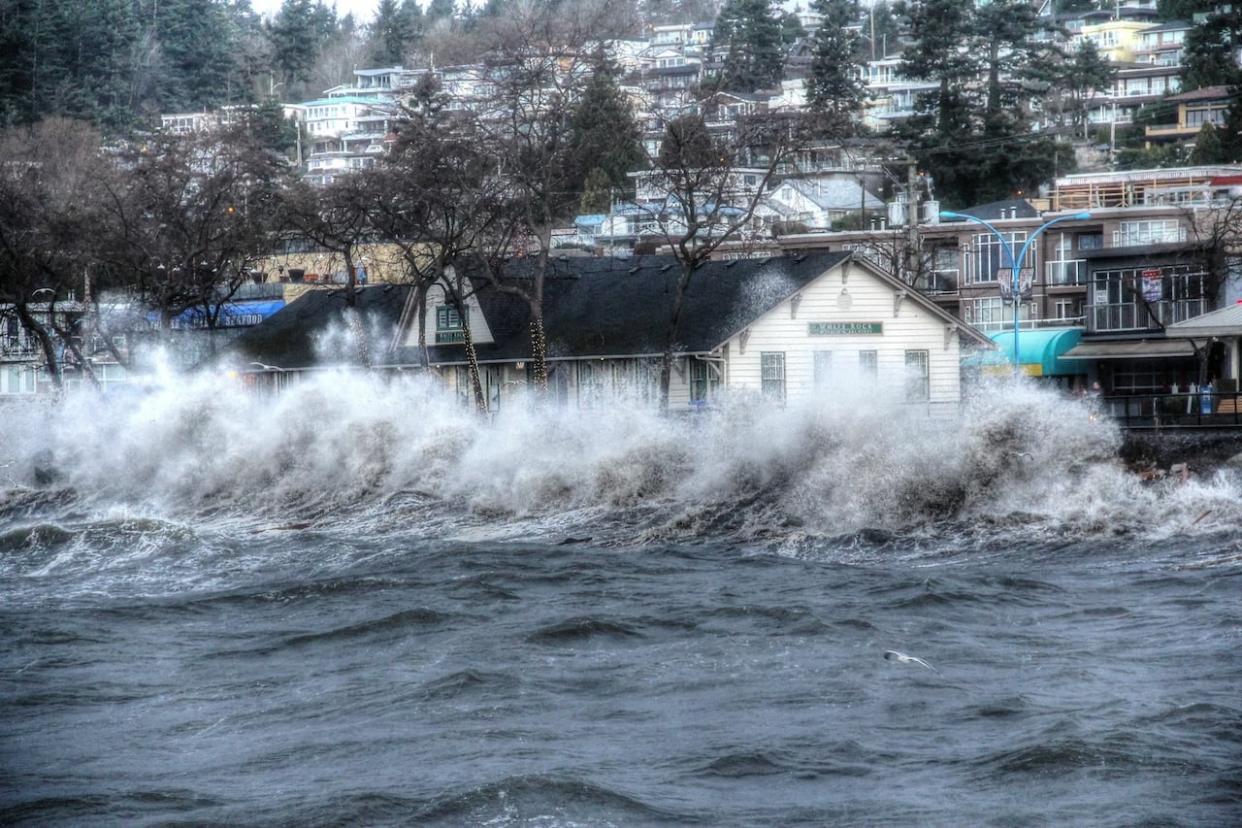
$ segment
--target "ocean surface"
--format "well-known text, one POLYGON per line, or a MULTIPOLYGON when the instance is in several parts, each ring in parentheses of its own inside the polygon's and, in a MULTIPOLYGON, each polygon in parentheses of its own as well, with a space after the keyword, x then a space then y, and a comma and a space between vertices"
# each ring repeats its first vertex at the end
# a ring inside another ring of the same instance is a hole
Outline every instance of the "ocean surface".
POLYGON ((697 417, 668 420, 618 402, 590 413, 513 407, 482 423, 428 386, 328 376, 269 398, 168 378, 126 398, 4 408, 0 449, 0 824, 67 825, 787 826, 792 825, 1242 825, 1242 479, 1228 470, 1145 486, 1113 460, 1119 435, 1082 405, 1028 389, 999 391, 950 420, 879 401, 838 400, 773 411, 738 401, 697 417), (884 659, 894 649, 929 664, 884 659))

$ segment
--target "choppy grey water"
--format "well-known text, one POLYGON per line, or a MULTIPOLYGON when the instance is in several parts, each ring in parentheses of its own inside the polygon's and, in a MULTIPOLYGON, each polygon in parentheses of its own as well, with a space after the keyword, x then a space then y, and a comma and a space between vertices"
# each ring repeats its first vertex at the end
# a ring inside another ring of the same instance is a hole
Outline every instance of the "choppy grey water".
POLYGON ((1236 825, 1242 817, 1242 535, 1236 528, 1238 480, 1222 475, 1186 486, 1140 487, 1102 460, 1080 468, 1084 445, 1113 438, 1054 403, 1035 416, 1029 398, 985 417, 987 436, 939 436, 966 454, 963 481, 991 474, 988 486, 948 485, 960 462, 890 447, 882 425, 785 412, 778 421, 679 425, 676 438, 696 437, 688 455, 672 454, 645 422, 589 424, 613 435, 608 458, 586 457, 571 425, 558 423, 556 448, 533 448, 521 422, 499 422, 468 438, 433 419, 416 474, 396 446, 418 442, 398 420, 352 422, 353 444, 383 436, 366 468, 335 456, 339 433, 312 439, 277 417, 266 451, 226 475, 217 431, 248 412, 215 409, 206 425, 168 403, 127 419, 41 414, 8 431, 9 476, 0 511, 0 824, 389 824, 523 826, 736 825, 1236 825), (535 488, 543 505, 503 510, 504 488, 454 488, 485 457, 518 504, 535 488), (1035 468, 1050 427, 1085 435, 1049 474, 1035 468), (748 443, 734 429, 752 429, 770 448, 702 460, 703 450, 748 443), (1011 455, 996 475, 968 447, 979 440, 1011 455), (1033 436, 1016 446, 995 428, 1009 416, 1033 436), (937 670, 883 659, 890 648, 923 658, 937 670))

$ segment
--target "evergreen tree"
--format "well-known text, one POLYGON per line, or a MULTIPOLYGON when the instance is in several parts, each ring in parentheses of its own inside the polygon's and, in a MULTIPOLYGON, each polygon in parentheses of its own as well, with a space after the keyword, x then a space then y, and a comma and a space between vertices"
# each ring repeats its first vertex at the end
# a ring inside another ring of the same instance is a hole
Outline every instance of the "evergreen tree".
POLYGON ((428 25, 433 25, 441 20, 450 20, 454 17, 455 11, 453 0, 431 0, 426 9, 425 15, 428 25))
POLYGON ((292 85, 304 82, 309 79, 315 58, 318 39, 316 9, 311 0, 284 0, 279 11, 268 28, 273 50, 273 67, 286 85, 292 85))
POLYGON ((720 88, 731 91, 747 93, 778 84, 783 74, 784 54, 781 43, 781 25, 773 10, 771 0, 726 0, 717 18, 713 40, 713 49, 724 57, 720 88))
POLYGON ((857 58, 861 45, 861 36, 846 27, 856 22, 858 9, 856 0, 817 0, 812 8, 822 16, 822 22, 812 38, 812 59, 809 75, 805 82, 808 109, 818 114, 835 116, 839 126, 846 126, 861 109, 865 93, 857 58))
POLYGON ((166 81, 161 90, 160 105, 169 109, 206 109, 250 98, 250 91, 234 83, 235 56, 233 32, 225 0, 161 0, 157 34, 164 62, 166 81))
POLYGON ((1198 165, 1211 165, 1225 162, 1224 149, 1218 136, 1217 131, 1210 122, 1205 122, 1196 136, 1193 149, 1190 156, 1190 163, 1198 165))
POLYGON ((1185 43, 1185 68, 1182 87, 1185 91, 1217 85, 1233 86, 1242 82, 1242 68, 1238 64, 1238 55, 1242 53, 1242 3, 1227 4, 1212 4, 1216 7, 1203 23, 1194 27, 1187 35, 1185 43))
POLYGON ((1228 163, 1242 163, 1242 82, 1230 88, 1231 104, 1227 112, 1225 121, 1218 133, 1221 146, 1222 161, 1228 163))
POLYGON ((425 24, 422 8, 417 0, 402 0, 400 11, 412 46, 416 46, 421 39, 425 24))
POLYGON ((617 84, 615 68, 601 61, 586 84, 572 116, 569 144, 569 155, 575 176, 598 172, 606 177, 608 186, 619 190, 628 189, 631 185, 627 174, 641 167, 644 157, 639 128, 629 101, 617 84))
POLYGON ((582 195, 579 206, 579 214, 601 214, 610 212, 612 201, 612 183, 608 174, 600 168, 593 168, 587 175, 583 182, 582 195))
POLYGON ((408 17, 398 5, 397 0, 381 0, 376 12, 376 16, 371 28, 371 45, 370 52, 372 62, 382 66, 393 66, 402 64, 406 44, 412 39, 408 17))
POLYGON ((800 40, 806 36, 806 31, 796 14, 787 12, 780 17, 781 33, 781 45, 786 52, 800 40))

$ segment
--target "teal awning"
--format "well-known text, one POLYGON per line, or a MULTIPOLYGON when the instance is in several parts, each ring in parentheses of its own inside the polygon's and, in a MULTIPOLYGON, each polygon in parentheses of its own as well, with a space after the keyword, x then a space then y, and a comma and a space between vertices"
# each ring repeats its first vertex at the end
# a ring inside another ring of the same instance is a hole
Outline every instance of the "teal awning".
MULTIPOLYGON (((1018 339, 1019 357, 1022 372, 1031 376, 1061 376, 1086 374, 1088 365, 1080 360, 1062 359, 1062 355, 1079 343, 1083 332, 1081 328, 1049 328, 1020 331, 1018 339)), ((1011 329, 989 334, 996 346, 995 350, 979 352, 965 359, 965 364, 987 369, 1002 366, 1012 366, 1014 350, 1014 332, 1011 329)))

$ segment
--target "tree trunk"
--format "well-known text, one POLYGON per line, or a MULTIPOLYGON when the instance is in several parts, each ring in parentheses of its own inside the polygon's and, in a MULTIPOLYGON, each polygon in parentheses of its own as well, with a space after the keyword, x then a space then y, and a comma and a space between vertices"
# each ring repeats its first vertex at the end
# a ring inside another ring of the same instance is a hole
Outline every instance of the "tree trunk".
POLYGON ((38 340, 45 359, 45 366, 52 379, 54 385, 57 390, 62 390, 63 386, 59 362, 52 339, 45 327, 30 313, 27 303, 23 301, 15 302, 15 309, 23 327, 38 340))
POLYGON ((531 311, 530 332, 532 351, 533 379, 536 392, 541 396, 546 395, 548 388, 548 377, 546 339, 542 309, 531 302, 531 311))
POLYGON ((417 309, 418 357, 420 367, 426 369, 429 365, 429 357, 427 345, 426 317, 428 286, 424 279, 415 287, 415 298, 417 309))
POLYGON ((101 385, 89 361, 83 358, 80 349, 67 329, 57 328, 58 335, 73 355, 77 365, 95 390, 101 390, 101 385))
POLYGON ((664 349, 662 356, 660 379, 660 405, 661 411, 667 412, 670 404, 670 391, 674 349, 676 344, 680 317, 683 307, 685 294, 693 274, 693 267, 684 266, 679 280, 674 298, 666 334, 664 349))
POLYGON ((473 342, 469 324, 463 323, 463 339, 474 400, 477 411, 481 414, 488 414, 488 402, 484 394, 481 381, 481 376, 476 352, 473 342))
POLYGON ((350 248, 346 245, 343 254, 347 267, 346 306, 350 308, 354 308, 356 301, 356 270, 352 255, 350 248))

